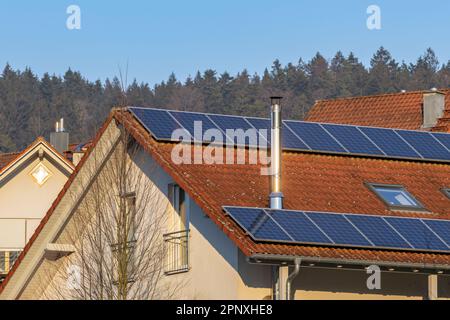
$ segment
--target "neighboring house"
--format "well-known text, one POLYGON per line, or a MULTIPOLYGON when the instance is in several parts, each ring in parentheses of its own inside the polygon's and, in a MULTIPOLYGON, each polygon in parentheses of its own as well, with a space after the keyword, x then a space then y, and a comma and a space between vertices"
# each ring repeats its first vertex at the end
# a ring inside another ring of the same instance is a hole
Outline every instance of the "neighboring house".
MULTIPOLYGON (((74 243, 69 243, 65 235, 91 190, 94 181, 106 172, 102 171, 114 153, 123 127, 140 147, 144 160, 137 165, 156 186, 158 195, 169 205, 168 215, 178 215, 180 223, 164 227, 164 239, 169 247, 169 263, 165 264, 164 281, 171 283, 184 282, 176 297, 188 299, 279 299, 285 298, 306 299, 421 299, 450 298, 450 191, 450 134, 441 134, 437 136, 415 131, 396 132, 386 129, 361 129, 351 126, 328 126, 305 122, 287 121, 283 130, 284 149, 281 155, 282 182, 271 187, 270 177, 261 174, 262 164, 175 164, 172 153, 178 142, 170 142, 172 130, 182 126, 194 135, 194 120, 203 121, 203 126, 220 130, 242 128, 270 128, 270 120, 164 111, 153 109, 126 108, 113 111, 98 134, 87 154, 81 161, 21 254, 7 278, 0 286, 0 299, 41 299, 46 297, 51 283, 41 281, 74 253, 74 243), (367 285, 368 272, 377 271, 376 265, 381 269, 381 283, 374 288, 367 285), (282 204, 280 190, 283 194, 284 210, 268 210, 282 204), (424 146, 422 138, 431 143, 424 146)), ((199 145, 190 155, 205 153, 209 147, 199 145)), ((248 158, 253 149, 238 146, 235 151, 242 150, 248 158)), ((276 150, 275 138, 271 147, 276 150)))
POLYGON ((416 91, 368 96, 322 100, 317 101, 308 114, 306 120, 320 122, 346 124, 415 130, 426 130, 433 131, 450 132, 450 89, 434 90, 426 91, 416 91))
POLYGON ((45 214, 73 171, 74 167, 72 163, 65 158, 50 144, 40 137, 22 152, 16 153, 0 154, 0 281, 6 274, 36 229, 45 214))

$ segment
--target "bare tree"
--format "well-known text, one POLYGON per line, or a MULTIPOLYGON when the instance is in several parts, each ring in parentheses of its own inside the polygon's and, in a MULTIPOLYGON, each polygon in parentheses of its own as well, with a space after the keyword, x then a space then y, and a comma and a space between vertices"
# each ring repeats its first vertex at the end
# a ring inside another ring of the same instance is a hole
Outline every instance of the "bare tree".
MULTIPOLYGON (((67 257, 48 263, 50 267, 45 279, 39 281, 43 286, 44 298, 57 299, 89 299, 102 300, 167 299, 174 298, 183 284, 165 281, 164 274, 166 260, 166 252, 162 235, 167 228, 167 214, 171 208, 170 203, 155 183, 149 178, 157 168, 156 164, 151 165, 142 149, 123 127, 119 125, 120 135, 113 152, 107 155, 106 161, 93 161, 82 166, 85 171, 93 170, 89 173, 96 178, 92 181, 83 181, 81 188, 86 193, 81 200, 74 194, 71 199, 79 204, 63 232, 58 239, 58 243, 72 244, 76 251, 67 257)), ((93 151, 90 157, 96 157, 93 151)))

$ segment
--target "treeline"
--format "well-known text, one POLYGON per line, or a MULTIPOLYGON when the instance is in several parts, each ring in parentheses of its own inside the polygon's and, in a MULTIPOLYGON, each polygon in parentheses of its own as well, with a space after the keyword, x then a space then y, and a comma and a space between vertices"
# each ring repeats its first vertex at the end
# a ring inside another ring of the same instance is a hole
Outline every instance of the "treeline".
POLYGON ((219 74, 211 69, 187 78, 183 83, 173 74, 166 80, 151 88, 148 84, 135 81, 123 90, 124 86, 118 77, 104 82, 87 80, 80 73, 69 70, 62 76, 44 74, 40 79, 29 68, 22 71, 14 70, 7 64, 0 77, 0 152, 20 150, 41 135, 48 138, 56 120, 64 116, 67 130, 71 133, 71 142, 81 142, 92 138, 112 107, 125 104, 183 110, 244 115, 267 116, 268 96, 273 95, 283 95, 284 116, 288 118, 302 119, 317 99, 395 92, 407 90, 429 89, 433 87, 446 88, 450 86, 450 61, 444 64, 440 64, 433 50, 429 49, 412 64, 396 61, 386 49, 380 48, 373 56, 368 67, 364 66, 353 53, 346 56, 340 51, 332 59, 328 60, 318 53, 307 63, 301 59, 296 63, 290 63, 283 65, 277 60, 261 74, 250 74, 245 70, 233 76, 228 73, 219 74))

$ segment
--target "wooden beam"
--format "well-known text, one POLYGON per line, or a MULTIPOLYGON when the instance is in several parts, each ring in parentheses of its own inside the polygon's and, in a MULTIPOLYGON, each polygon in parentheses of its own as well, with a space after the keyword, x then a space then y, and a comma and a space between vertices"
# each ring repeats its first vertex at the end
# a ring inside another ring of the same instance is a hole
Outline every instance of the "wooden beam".
POLYGON ((430 275, 428 275, 428 300, 437 300, 438 298, 438 275, 432 274, 430 275))

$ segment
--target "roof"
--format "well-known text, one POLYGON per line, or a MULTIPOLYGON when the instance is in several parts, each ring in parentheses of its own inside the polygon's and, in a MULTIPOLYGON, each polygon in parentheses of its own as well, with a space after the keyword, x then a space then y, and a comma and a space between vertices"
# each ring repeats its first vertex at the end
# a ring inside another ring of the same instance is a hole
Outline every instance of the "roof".
POLYGON ((0 170, 4 167, 6 166, 20 155, 20 152, 15 152, 13 153, 0 153, 0 170))
MULTIPOLYGON (((422 113, 423 95, 426 91, 413 91, 409 92, 385 94, 379 95, 321 100, 317 101, 308 114, 306 120, 311 121, 334 123, 372 126, 413 130, 418 130, 422 129, 422 113)), ((446 111, 443 118, 436 124, 440 131, 450 132, 450 89, 438 90, 445 94, 446 111)))
POLYGON ((74 166, 66 157, 61 154, 49 143, 43 137, 39 137, 26 148, 20 152, 4 154, 0 154, 0 175, 3 175, 8 169, 12 167, 21 159, 25 156, 37 146, 39 145, 43 145, 54 154, 57 158, 69 168, 70 172, 73 170, 74 166))
MULTIPOLYGON (((437 219, 450 219, 449 200, 439 189, 450 186, 450 165, 445 164, 400 160, 366 158, 362 157, 295 152, 283 152, 283 191, 285 198, 284 204, 286 209, 313 211, 425 217, 437 219), (364 182, 402 184, 431 212, 428 213, 391 211, 365 186, 364 182)), ((1 293, 44 228, 47 222, 64 198, 67 191, 112 119, 121 123, 143 148, 190 196, 197 204, 236 245, 247 256, 258 254, 271 255, 299 256, 306 257, 401 263, 413 263, 427 265, 450 265, 450 255, 443 253, 425 253, 390 250, 341 248, 321 246, 256 242, 240 228, 232 218, 225 214, 222 206, 268 207, 269 177, 260 175, 260 165, 199 165, 193 164, 177 165, 172 162, 171 157, 173 143, 156 141, 142 125, 128 111, 114 110, 93 142, 93 147, 89 149, 38 227, 5 280, 0 286, 1 293)))
MULTIPOLYGON (((317 211, 422 217, 432 217, 438 219, 450 219, 449 199, 439 190, 443 187, 450 185, 450 165, 396 160, 374 159, 359 157, 293 152, 283 152, 283 192, 285 197, 284 208, 311 211, 317 211), (364 185, 364 181, 383 183, 402 184, 420 201, 429 209, 432 213, 392 212, 364 185)), ((158 162, 236 244, 248 256, 259 253, 266 254, 297 255, 305 256, 413 263, 450 264, 450 255, 378 250, 348 249, 298 245, 258 243, 254 241, 223 211, 222 206, 227 205, 253 207, 268 207, 269 178, 260 174, 260 167, 256 165, 175 165, 171 160, 172 143, 155 141, 150 135, 130 114, 119 114, 120 120, 136 139, 158 162)))

